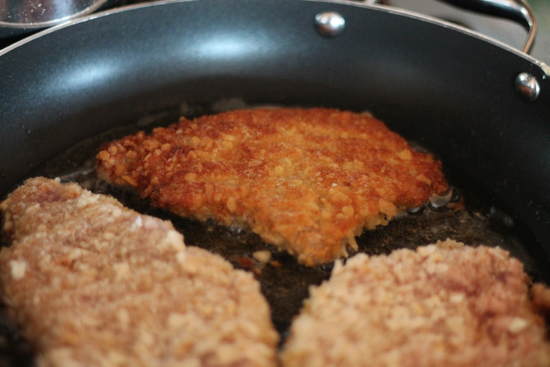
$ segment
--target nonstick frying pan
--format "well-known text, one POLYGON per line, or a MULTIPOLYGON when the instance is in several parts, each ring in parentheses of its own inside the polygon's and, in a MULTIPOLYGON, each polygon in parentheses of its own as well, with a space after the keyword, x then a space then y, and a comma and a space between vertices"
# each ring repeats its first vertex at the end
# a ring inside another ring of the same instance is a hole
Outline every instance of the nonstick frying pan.
POLYGON ((202 0, 152 3, 101 14, 42 32, 0 52, 0 196, 4 197, 14 187, 58 154, 81 141, 109 130, 171 118, 181 113, 201 114, 229 106, 279 105, 288 106, 320 106, 371 112, 411 142, 435 154, 442 161, 447 178, 461 193, 469 209, 493 222, 513 238, 527 255, 531 276, 550 284, 550 68, 521 52, 450 24, 404 12, 352 2, 277 0, 202 0), (328 12, 340 14, 346 26, 334 35, 318 32, 315 17, 328 12), (529 99, 517 90, 516 81, 519 74, 538 82, 538 97, 529 99))

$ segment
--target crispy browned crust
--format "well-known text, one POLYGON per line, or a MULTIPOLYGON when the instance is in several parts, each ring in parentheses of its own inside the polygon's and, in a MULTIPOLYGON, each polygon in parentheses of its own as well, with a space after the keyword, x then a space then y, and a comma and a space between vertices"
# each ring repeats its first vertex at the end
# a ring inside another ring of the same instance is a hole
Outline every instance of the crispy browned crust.
POLYGON ((478 247, 474 248, 448 240, 434 245, 419 247, 416 252, 406 249, 395 251, 390 256, 367 256, 361 253, 350 259, 344 267, 338 260, 329 281, 311 290, 311 295, 300 315, 294 320, 289 338, 282 354, 284 367, 303 366, 315 367, 336 366, 423 366, 550 366, 550 345, 547 341, 544 320, 534 312, 528 296, 527 277, 524 273, 521 263, 499 248, 478 247))
POLYGON ((247 272, 236 270, 220 257, 197 248, 185 247, 182 236, 169 223, 128 210, 112 198, 89 193, 75 184, 61 184, 57 181, 36 178, 29 180, 0 204, 4 217, 4 234, 14 242, 11 247, 2 249, 0 256, 0 274, 3 296, 22 326, 24 334, 38 354, 38 366, 275 366, 278 336, 272 327, 268 305, 260 293, 258 284, 247 272))
POLYGON ((266 241, 298 257, 299 262, 306 265, 322 264, 346 254, 346 246, 356 247, 354 236, 359 235, 363 229, 387 224, 387 220, 405 208, 421 205, 434 193, 442 193, 448 188, 439 163, 432 156, 412 150, 402 138, 388 130, 383 123, 369 116, 326 109, 259 109, 237 111, 202 117, 192 121, 182 118, 178 124, 156 129, 148 136, 142 132, 105 145, 97 156, 97 169, 100 177, 118 185, 134 187, 144 197, 150 197, 152 205, 164 208, 183 216, 193 216, 201 220, 212 218, 226 225, 236 224, 251 229, 266 241))

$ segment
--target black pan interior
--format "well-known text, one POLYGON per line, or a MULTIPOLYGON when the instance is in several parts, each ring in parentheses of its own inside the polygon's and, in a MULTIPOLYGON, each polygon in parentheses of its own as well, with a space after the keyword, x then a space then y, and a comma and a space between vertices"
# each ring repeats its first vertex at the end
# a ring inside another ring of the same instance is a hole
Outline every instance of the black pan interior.
MULTIPOLYGON (((360 111, 369 110, 406 138, 419 142, 458 168, 457 180, 478 182, 516 211, 532 229, 541 247, 549 243, 550 195, 546 186, 550 179, 549 150, 550 126, 550 80, 533 61, 486 41, 437 24, 362 5, 290 0, 241 0, 205 0, 148 5, 71 25, 3 53, 0 58, 0 162, 0 192, 5 193, 46 159, 81 140, 116 126, 131 123, 148 114, 181 105, 204 105, 224 99, 239 98, 251 104, 273 103, 287 105, 336 107, 360 111), (337 11, 347 20, 344 34, 332 38, 321 37, 314 29, 314 15, 323 11, 337 11), (513 87, 514 76, 523 71, 532 73, 541 83, 541 95, 535 103, 528 103, 519 98, 513 87)), ((548 259, 548 248, 539 254, 548 259)))
MULTIPOLYGON (((178 119, 177 111, 164 111, 163 113, 152 115, 134 125, 119 127, 85 140, 50 160, 33 172, 31 176, 59 177, 66 182, 76 182, 93 192, 114 196, 126 206, 142 213, 171 221, 184 236, 187 245, 201 247, 223 256, 237 268, 251 271, 260 282, 262 291, 270 304, 274 323, 284 337, 292 319, 299 311, 311 285, 317 285, 329 278, 333 263, 317 267, 305 267, 298 264, 294 257, 278 251, 274 247, 263 242, 257 235, 237 227, 227 228, 212 221, 202 222, 189 218, 181 218, 164 210, 151 207, 147 199, 142 199, 133 192, 112 186, 100 180, 94 170, 96 154, 103 143, 143 130, 150 131, 157 126, 164 126, 178 119), (254 258, 256 251, 270 251, 272 259, 264 263, 254 258)), ((357 239, 359 251, 371 255, 388 254, 399 248, 412 248, 449 238, 472 245, 498 246, 508 250, 523 262, 527 271, 533 280, 540 281, 547 277, 546 268, 541 266, 523 247, 523 243, 532 240, 511 217, 494 206, 487 207, 480 199, 485 193, 477 192, 474 196, 467 192, 465 200, 461 188, 452 188, 445 199, 431 200, 425 204, 393 219, 388 226, 365 232, 357 239)), ((191 118, 198 113, 215 113, 232 105, 248 106, 242 101, 223 101, 206 111, 204 107, 193 108, 189 106, 186 117, 191 118), (195 109, 195 114, 188 114, 195 109)), ((411 143, 416 149, 426 150, 417 144, 411 143)))
MULTIPOLYGON (((0 53, 0 196, 4 197, 11 189, 59 153, 88 138, 119 127, 132 129, 131 125, 175 121, 178 115, 207 113, 239 100, 247 105, 322 106, 361 111, 370 110, 395 131, 441 158, 448 180, 459 189, 467 204, 467 217, 432 212, 430 219, 451 218, 461 230, 452 229, 455 238, 474 244, 482 240, 464 230, 482 224, 495 245, 509 242, 536 279, 550 284, 549 266, 550 240, 550 194, 547 189, 550 178, 550 80, 533 60, 455 29, 360 4, 286 0, 204 0, 140 6, 63 28, 0 53), (338 11, 346 20, 345 33, 333 38, 322 37, 315 31, 313 17, 321 11, 338 11), (514 92, 513 80, 519 72, 531 72, 541 83, 541 95, 534 103, 525 102, 514 92)), ((250 246, 265 246, 253 236, 237 234, 212 225, 187 222, 186 241, 198 242, 192 231, 213 233, 250 246)), ((400 236, 401 246, 415 246, 409 239, 432 240, 411 230, 422 226, 423 215, 397 221, 391 226, 403 226, 406 236, 400 236)), ((385 245, 371 251, 388 252, 396 238, 377 230, 359 242, 372 243, 374 237, 385 245)), ((313 283, 326 278, 326 271, 320 268, 313 283)), ((296 300, 304 296, 304 290, 296 291, 296 300)), ((267 265, 261 270, 264 275, 271 271, 267 265)), ((72 167, 65 167, 57 173, 65 173, 72 167)), ((246 247, 247 255, 256 247, 246 247)))
MULTIPOLYGON (((333 263, 311 268, 300 266, 294 258, 265 243, 256 234, 236 228, 227 228, 210 221, 205 223, 189 218, 181 218, 164 210, 151 207, 148 202, 132 192, 113 187, 97 178, 94 169, 96 152, 103 143, 142 130, 150 131, 153 127, 166 125, 176 120, 181 111, 167 110, 140 120, 134 125, 119 127, 85 140, 49 160, 32 172, 29 176, 59 177, 64 181, 76 182, 93 192, 114 196, 126 206, 142 213, 171 221, 184 236, 187 245, 200 247, 221 255, 238 268, 252 272, 261 285, 261 290, 270 305, 273 323, 281 335, 281 344, 285 340, 292 318, 298 314, 311 285, 317 285, 329 278, 333 263), (270 251, 272 258, 266 263, 259 261, 253 256, 256 251, 270 251)), ((548 277, 547 268, 525 250, 524 245, 533 240, 525 225, 515 222, 513 218, 493 205, 487 206, 486 193, 477 187, 471 192, 455 187, 448 196, 448 204, 428 203, 392 220, 388 226, 369 231, 357 238, 359 251, 371 255, 388 254, 398 248, 411 248, 449 238, 472 245, 500 246, 521 260, 533 281, 544 281, 548 277)), ((33 363, 32 352, 8 314, 0 312, 0 335, 6 342, 0 349, 0 361, 9 366, 27 366, 33 363)), ((187 112, 204 113, 214 113, 233 105, 245 106, 244 101, 233 101, 220 102, 208 108, 204 106, 188 107, 187 112)), ((425 150, 417 144, 412 143, 415 148, 425 150)))

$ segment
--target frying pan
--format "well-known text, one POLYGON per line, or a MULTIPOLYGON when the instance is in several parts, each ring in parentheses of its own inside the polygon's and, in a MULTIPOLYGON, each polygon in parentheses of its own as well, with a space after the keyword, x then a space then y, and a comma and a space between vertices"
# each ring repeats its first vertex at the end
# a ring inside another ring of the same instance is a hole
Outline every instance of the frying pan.
POLYGON ((483 214, 503 221, 506 231, 513 232, 533 263, 532 277, 550 284, 550 70, 542 63, 519 51, 453 25, 401 11, 351 2, 280 0, 203 0, 150 3, 101 14, 44 31, 0 52, 0 197, 4 196, 37 168, 62 151, 85 139, 116 127, 145 122, 168 112, 209 111, 229 102, 245 105, 323 106, 356 111, 369 110, 395 131, 433 153, 442 161, 448 180, 461 191, 467 203, 483 214), (315 16, 325 12, 338 13, 345 21, 345 27, 334 36, 316 29, 315 16), (539 92, 536 98, 527 98, 516 89, 516 78, 524 73, 538 82, 539 92))

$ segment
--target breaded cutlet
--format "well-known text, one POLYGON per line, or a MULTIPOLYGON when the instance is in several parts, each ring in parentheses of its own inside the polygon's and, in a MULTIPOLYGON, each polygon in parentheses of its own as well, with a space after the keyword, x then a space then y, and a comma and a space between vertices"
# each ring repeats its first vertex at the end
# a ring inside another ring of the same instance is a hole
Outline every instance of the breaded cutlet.
POLYGON ((296 256, 299 262, 308 266, 319 265, 347 255, 347 248, 357 249, 355 238, 364 230, 387 224, 389 219, 407 208, 422 205, 431 195, 442 193, 449 188, 441 171, 441 164, 430 155, 414 151, 404 139, 389 130, 382 122, 366 115, 327 109, 298 109, 282 108, 233 111, 191 120, 181 118, 179 122, 166 128, 156 128, 149 136, 142 132, 104 145, 97 156, 97 171, 102 179, 117 185, 130 187, 149 198, 153 206, 167 209, 181 216, 191 216, 203 221, 211 218, 227 226, 234 225, 250 229, 267 242, 296 256))
POLYGON ((225 259, 201 249, 185 246, 182 237, 170 223, 131 211, 112 198, 91 193, 74 184, 62 184, 57 180, 35 178, 27 181, 0 204, 4 219, 3 234, 12 244, 0 251, 0 275, 3 298, 21 326, 24 335, 36 353, 39 366, 275 366, 278 335, 271 324, 269 308, 259 289, 259 285, 250 274, 234 269, 225 259))
MULTIPOLYGON (((315 367, 342 366, 399 366, 403 367, 476 366, 550 366, 550 348, 543 318, 533 311, 546 302, 530 301, 527 277, 520 262, 501 249, 482 246, 475 248, 449 240, 433 245, 420 247, 415 251, 404 249, 398 250, 387 256, 356 255, 344 265, 338 260, 329 281, 311 290, 311 296, 291 327, 291 334, 285 345, 281 358, 284 367, 304 366, 315 367)), ((536 296, 544 293, 542 285, 535 285, 536 296)))

